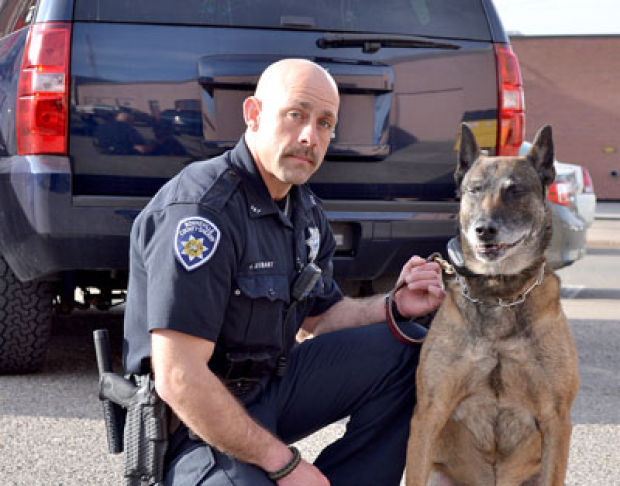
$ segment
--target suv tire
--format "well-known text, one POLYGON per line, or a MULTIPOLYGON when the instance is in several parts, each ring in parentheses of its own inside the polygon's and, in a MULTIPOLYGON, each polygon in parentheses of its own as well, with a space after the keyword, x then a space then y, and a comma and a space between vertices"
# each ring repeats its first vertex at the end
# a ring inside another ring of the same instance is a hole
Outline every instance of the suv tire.
POLYGON ((23 283, 18 280, 4 259, 0 255, 0 374, 28 373, 40 370, 44 361, 46 348, 51 334, 52 316, 52 282, 27 282, 23 283))

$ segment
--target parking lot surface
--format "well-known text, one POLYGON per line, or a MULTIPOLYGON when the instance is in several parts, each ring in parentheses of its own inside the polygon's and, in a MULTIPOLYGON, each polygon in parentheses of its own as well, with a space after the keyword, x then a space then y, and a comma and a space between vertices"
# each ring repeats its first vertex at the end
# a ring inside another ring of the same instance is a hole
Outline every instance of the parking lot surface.
MULTIPOLYGON (((5 485, 55 485, 72 486, 121 484, 122 457, 108 455, 100 403, 97 398, 97 374, 92 341, 92 331, 102 326, 111 331, 117 366, 120 370, 120 352, 122 312, 118 311, 112 315, 92 310, 56 319, 52 344, 44 371, 35 375, 0 377, 0 482, 5 485)), ((578 347, 581 388, 573 408, 573 434, 566 485, 620 486, 620 392, 620 354, 617 350, 620 342, 620 313, 617 302, 620 297, 620 245, 607 244, 590 247, 585 258, 571 266, 559 271, 563 286, 563 305, 578 347)), ((338 438, 344 432, 345 424, 343 420, 298 443, 306 459, 313 459, 325 445, 338 438)), ((606 230, 620 235, 620 218, 606 230)))

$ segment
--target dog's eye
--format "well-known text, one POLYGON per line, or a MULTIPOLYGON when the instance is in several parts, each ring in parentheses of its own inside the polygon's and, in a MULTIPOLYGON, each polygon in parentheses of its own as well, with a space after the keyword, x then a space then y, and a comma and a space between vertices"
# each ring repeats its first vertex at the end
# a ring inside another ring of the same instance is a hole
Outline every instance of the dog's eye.
POLYGON ((508 185, 504 188, 505 192, 508 196, 515 197, 519 197, 525 195, 527 192, 525 188, 524 187, 517 184, 512 184, 508 185))
POLYGON ((479 192, 482 192, 482 185, 478 184, 474 184, 469 186, 468 185, 467 192, 474 195, 481 193, 479 192))

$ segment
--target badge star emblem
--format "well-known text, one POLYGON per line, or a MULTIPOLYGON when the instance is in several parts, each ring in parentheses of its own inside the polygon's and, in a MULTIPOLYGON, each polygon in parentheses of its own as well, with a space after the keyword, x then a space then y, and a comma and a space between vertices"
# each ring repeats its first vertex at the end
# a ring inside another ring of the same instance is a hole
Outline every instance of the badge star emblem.
POLYGON ((203 254, 206 249, 204 245, 204 239, 200 238, 196 239, 194 236, 190 236, 190 238, 182 243, 183 247, 182 253, 188 256, 190 262, 197 258, 202 258, 203 254))
POLYGON ((320 243, 320 235, 318 227, 307 227, 309 237, 306 241, 306 245, 308 246, 309 252, 308 258, 311 263, 315 260, 318 254, 320 243))
POLYGON ((215 255, 219 242, 221 233, 217 226, 208 219, 198 216, 193 216, 181 220, 178 224, 174 239, 174 249, 175 255, 179 263, 188 271, 192 271, 203 265, 215 255))

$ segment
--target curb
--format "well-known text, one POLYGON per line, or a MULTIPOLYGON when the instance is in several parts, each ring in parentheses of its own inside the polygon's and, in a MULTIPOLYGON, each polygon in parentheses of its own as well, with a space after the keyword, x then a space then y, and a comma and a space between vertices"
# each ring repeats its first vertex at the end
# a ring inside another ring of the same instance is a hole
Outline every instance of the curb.
POLYGON ((594 213, 594 220, 620 220, 620 201, 597 201, 594 213))
POLYGON ((591 226, 587 229, 586 236, 586 247, 603 248, 615 248, 620 249, 620 213, 597 213, 591 226))
POLYGON ((596 213, 594 218, 596 219, 594 220, 616 220, 620 221, 620 214, 600 213, 596 213))
POLYGON ((586 245, 586 249, 597 249, 620 250, 620 242, 615 241, 603 240, 592 240, 588 239, 586 245))
POLYGON ((586 236, 586 248, 609 248, 620 249, 620 238, 611 236, 607 234, 609 232, 599 231, 593 231, 589 229, 586 236))

